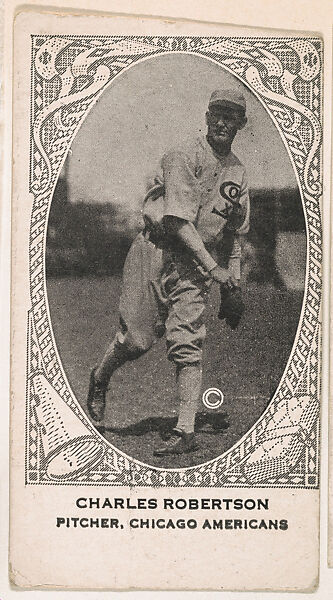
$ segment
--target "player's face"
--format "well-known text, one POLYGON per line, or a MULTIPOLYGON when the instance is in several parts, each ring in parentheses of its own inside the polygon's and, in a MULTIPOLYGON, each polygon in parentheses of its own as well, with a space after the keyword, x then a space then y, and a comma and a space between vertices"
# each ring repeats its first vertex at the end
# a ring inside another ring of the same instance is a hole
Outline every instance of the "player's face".
POLYGON ((246 117, 239 111, 230 107, 217 105, 210 107, 206 114, 206 120, 208 128, 208 137, 217 145, 230 146, 238 130, 243 128, 246 123, 246 117))

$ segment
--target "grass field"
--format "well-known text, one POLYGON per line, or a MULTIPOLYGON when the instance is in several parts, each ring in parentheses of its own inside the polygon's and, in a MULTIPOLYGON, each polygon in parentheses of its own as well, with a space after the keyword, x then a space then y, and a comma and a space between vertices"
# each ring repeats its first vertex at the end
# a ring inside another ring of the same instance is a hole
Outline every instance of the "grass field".
MULTIPOLYGON (((207 336, 204 358, 204 376, 203 391, 209 387, 219 387, 224 394, 224 403, 219 410, 209 411, 203 407, 197 418, 199 449, 195 453, 177 457, 153 457, 153 450, 161 441, 161 432, 175 424, 178 408, 175 387, 173 366, 166 358, 164 340, 159 340, 149 353, 135 361, 127 364, 114 374, 108 398, 104 435, 107 440, 127 454, 146 463, 162 467, 173 468, 199 464, 221 454, 237 442, 258 419, 266 407, 282 376, 293 344, 302 305, 302 293, 251 283, 245 289, 246 313, 238 329, 234 332, 217 319, 218 294, 216 288, 212 290, 207 312, 207 336), (214 434, 199 430, 208 422, 214 425, 214 434)), ((119 277, 95 278, 48 278, 48 297, 52 324, 57 346, 67 378, 81 406, 86 410, 86 399, 89 376, 92 366, 99 361, 117 329, 118 319, 118 304, 121 282, 119 277)))

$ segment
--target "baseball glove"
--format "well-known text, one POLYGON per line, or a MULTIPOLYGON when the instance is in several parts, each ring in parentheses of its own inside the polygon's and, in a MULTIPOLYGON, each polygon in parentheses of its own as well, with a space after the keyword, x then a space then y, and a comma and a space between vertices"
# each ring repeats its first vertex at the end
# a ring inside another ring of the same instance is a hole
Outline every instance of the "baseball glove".
POLYGON ((245 310, 245 306, 242 297, 242 292, 240 286, 232 286, 228 283, 220 285, 220 306, 218 316, 221 320, 225 319, 227 324, 231 327, 232 330, 236 329, 245 310))

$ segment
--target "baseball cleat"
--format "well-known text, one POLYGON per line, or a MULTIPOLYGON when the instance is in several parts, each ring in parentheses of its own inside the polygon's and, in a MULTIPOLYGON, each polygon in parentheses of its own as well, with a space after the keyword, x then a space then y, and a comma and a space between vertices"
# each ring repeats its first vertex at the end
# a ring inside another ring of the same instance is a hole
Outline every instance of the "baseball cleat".
POLYGON ((87 406, 89 414, 94 421, 99 422, 103 420, 105 411, 106 399, 106 395, 107 387, 102 385, 97 382, 95 378, 95 373, 98 367, 94 367, 91 372, 90 376, 89 387, 87 402, 87 406))
POLYGON ((154 451, 154 456, 178 455, 195 451, 199 447, 196 441, 194 432, 190 433, 186 433, 180 430, 174 429, 170 438, 161 446, 154 451))

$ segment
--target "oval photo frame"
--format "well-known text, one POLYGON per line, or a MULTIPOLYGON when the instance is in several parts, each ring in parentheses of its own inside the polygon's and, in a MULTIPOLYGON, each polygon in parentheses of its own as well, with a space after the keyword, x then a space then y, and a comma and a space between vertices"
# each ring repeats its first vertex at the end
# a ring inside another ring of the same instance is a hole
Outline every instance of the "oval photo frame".
MULTIPOLYGON (((231 456, 239 456, 243 454, 244 459, 244 451, 240 450, 246 446, 246 440, 251 439, 251 443, 247 451, 250 458, 255 452, 260 453, 260 446, 261 442, 260 437, 265 436, 265 429, 262 425, 265 423, 267 433, 267 423, 269 432, 271 430, 270 423, 276 424, 274 420, 279 405, 283 404, 283 400, 291 402, 290 407, 299 414, 302 413, 300 402, 295 401, 296 394, 290 394, 293 389, 293 385, 288 378, 288 371, 293 370, 293 362, 295 351, 297 347, 297 339, 289 353, 285 365, 284 375, 280 379, 280 381, 267 408, 263 410, 258 418, 249 429, 241 434, 237 442, 232 445, 219 455, 197 464, 193 468, 193 464, 185 464, 173 469, 170 465, 164 466, 152 465, 152 463, 133 456, 133 453, 125 451, 111 442, 112 446, 107 449, 106 456, 103 457, 104 462, 108 460, 110 466, 110 457, 117 455, 116 468, 109 469, 109 471, 113 478, 112 480, 119 475, 122 481, 126 482, 126 472, 131 471, 133 474, 133 469, 126 469, 126 463, 128 466, 128 461, 138 466, 134 469, 136 475, 134 483, 138 484, 149 485, 147 478, 147 472, 149 471, 152 484, 167 485, 179 485, 183 485, 184 477, 189 479, 195 485, 208 485, 228 485, 228 477, 234 479, 236 476, 222 468, 222 464, 230 464, 231 456), (221 474, 216 476, 216 465, 219 464, 218 472, 221 474), (258 437, 258 431, 262 433, 258 437)), ((252 480, 255 484, 255 477, 258 479, 257 483, 263 482, 263 474, 259 475, 254 473, 255 470, 251 461, 248 464, 248 476, 252 477, 252 480)), ((75 480, 84 473, 84 480, 88 482, 89 476, 84 468, 81 475, 77 469, 75 472, 75 480)), ((302 313, 298 328, 298 339, 301 332, 302 326, 302 318, 304 318, 304 310, 305 302, 302 312, 299 308, 299 313, 302 313)), ((72 395, 72 389, 76 391, 69 376, 70 385, 69 394, 72 395)), ((310 397, 310 408, 307 412, 315 414, 310 397)), ((108 468, 104 466, 101 471, 105 478, 108 468)), ((62 356, 62 351, 60 347, 60 356, 65 367, 65 362, 62 356)), ((288 409, 284 402, 283 410, 288 414, 288 409)), ((237 481, 233 481, 229 479, 230 483, 237 486, 237 481)), ((285 427, 291 427, 295 426, 292 422, 285 427)), ((89 431, 95 431, 88 423, 89 431)), ((302 406, 308 409, 303 399, 302 406)), ((272 468, 267 466, 264 476, 267 475, 266 471, 272 468)), ((51 322, 53 325, 52 310, 51 306, 51 322)), ((100 444, 102 439, 96 434, 100 444)), ((81 417, 81 421, 85 423, 86 419, 81 417)), ((57 335, 55 332, 53 339, 57 339, 57 335)), ((241 475, 244 480, 244 468, 241 475)), ((61 344, 57 341, 58 350, 61 344)), ((65 371, 68 375, 68 364, 65 371)), ((281 477, 285 477, 285 472, 283 472, 281 477)), ((136 66, 143 63, 137 62, 136 66)), ((48 289, 48 295, 50 298, 49 287, 48 289)), ((299 320, 297 318, 296 329, 299 320)), ((270 400, 266 397, 266 403, 270 400)), ((154 59, 148 58, 149 62, 154 59)), ((266 442, 270 440, 269 435, 266 442)), ((95 467, 95 477, 96 475, 96 464, 95 467)), ((102 481, 107 481, 107 479, 102 479, 102 481)), ((200 59, 204 58, 201 54, 200 59)), ((242 460, 243 464, 247 461, 242 460)), ((280 135, 282 131, 278 130, 280 135)), ((77 414, 81 412, 76 410, 77 414)), ((237 77, 241 78, 238 73, 237 77)), ((249 94, 253 94, 250 90, 249 94)), ((202 63, 206 62, 203 59, 202 63)), ((64 400, 66 401, 66 394, 64 400)), ((278 476, 282 474, 277 473, 278 476)), ((105 95, 106 91, 102 94, 105 95)), ((66 380, 67 374, 64 379, 66 380)), ((113 468, 115 463, 113 462, 113 468)))

